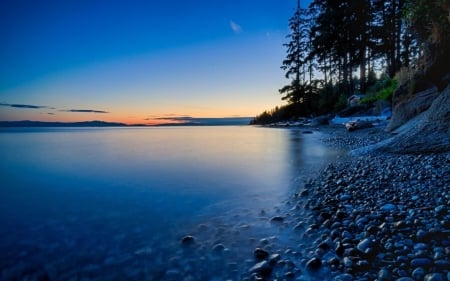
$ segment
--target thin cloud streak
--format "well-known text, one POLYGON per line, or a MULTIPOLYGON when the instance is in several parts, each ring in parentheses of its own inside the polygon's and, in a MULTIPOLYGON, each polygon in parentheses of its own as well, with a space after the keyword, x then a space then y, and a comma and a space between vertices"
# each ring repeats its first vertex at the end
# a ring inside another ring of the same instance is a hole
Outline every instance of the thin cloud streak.
POLYGON ((81 113, 90 113, 107 114, 111 112, 109 112, 100 110, 84 109, 72 109, 68 110, 59 110, 64 112, 81 113))
POLYGON ((0 106, 2 106, 16 108, 33 109, 40 109, 44 108, 48 109, 52 109, 51 107, 45 106, 32 105, 24 104, 14 104, 4 103, 0 103, 0 106))
POLYGON ((243 30, 241 26, 232 20, 230 20, 229 25, 230 23, 230 28, 232 29, 235 34, 240 34, 243 30))

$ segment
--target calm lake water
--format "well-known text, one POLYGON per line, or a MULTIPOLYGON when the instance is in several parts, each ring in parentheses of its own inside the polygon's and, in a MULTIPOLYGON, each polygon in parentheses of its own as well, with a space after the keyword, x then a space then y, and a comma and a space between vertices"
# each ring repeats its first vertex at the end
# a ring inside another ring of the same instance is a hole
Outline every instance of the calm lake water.
POLYGON ((20 128, 0 130, 0 262, 1 278, 5 280, 49 278, 44 280, 126 280, 169 280, 187 266, 208 280, 213 276, 238 279, 239 267, 245 260, 250 258, 254 241, 276 235, 283 245, 284 234, 270 225, 267 218, 281 211, 284 201, 303 184, 304 180, 321 166, 337 157, 341 152, 328 149, 320 143, 320 133, 303 134, 301 130, 264 128, 245 126, 223 126, 217 127, 99 128, 20 128), (201 255, 190 259, 200 261, 187 264, 180 261, 183 251, 180 241, 184 235, 193 235, 202 249, 201 255), (225 246, 226 257, 212 258, 206 249, 219 243, 225 246), (229 264, 239 264, 233 270, 223 267, 225 260, 229 264), (223 264, 219 271, 213 263, 223 264))

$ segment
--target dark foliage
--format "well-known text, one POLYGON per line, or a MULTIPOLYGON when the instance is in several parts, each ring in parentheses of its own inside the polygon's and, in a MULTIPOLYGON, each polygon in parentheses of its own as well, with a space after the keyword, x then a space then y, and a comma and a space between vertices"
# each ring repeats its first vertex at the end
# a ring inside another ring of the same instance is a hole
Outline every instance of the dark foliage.
POLYGON ((291 32, 287 37, 290 41, 285 44, 287 54, 281 68, 286 71, 285 75, 290 82, 279 90, 288 104, 263 113, 254 119, 260 124, 292 119, 301 116, 308 116, 329 113, 345 107, 347 98, 355 93, 369 93, 373 102, 379 99, 390 100, 393 91, 399 85, 391 79, 403 68, 412 69, 419 83, 410 87, 415 92, 424 82, 433 84, 440 88, 445 87, 450 77, 448 62, 450 58, 450 22, 449 18, 450 4, 449 0, 362 0, 358 1, 348 0, 313 0, 309 7, 302 8, 300 0, 289 24, 291 32), (390 82, 373 92, 383 81, 390 82), (377 82, 377 72, 385 74, 379 78, 381 82, 377 82))

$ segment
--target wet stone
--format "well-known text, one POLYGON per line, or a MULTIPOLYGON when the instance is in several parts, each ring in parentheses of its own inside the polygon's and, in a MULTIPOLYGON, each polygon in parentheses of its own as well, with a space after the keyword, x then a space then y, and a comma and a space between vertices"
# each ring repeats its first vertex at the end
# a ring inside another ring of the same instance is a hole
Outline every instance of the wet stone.
POLYGON ((431 265, 431 260, 427 258, 419 258, 411 260, 411 264, 410 262, 411 267, 415 268, 418 267, 427 267, 431 265))
POLYGON ((249 271, 251 273, 256 273, 260 274, 265 277, 270 276, 271 272, 272 272, 272 268, 267 261, 261 261, 253 266, 249 271))
POLYGON ((383 281, 389 281, 393 280, 393 277, 391 272, 387 269, 384 268, 382 269, 378 272, 378 280, 383 281))
POLYGON ((419 267, 414 270, 413 269, 412 276, 416 281, 423 280, 425 275, 426 275, 426 271, 421 267, 419 267))
POLYGON ((223 253, 225 249, 225 246, 223 244, 219 243, 219 244, 214 245, 212 249, 214 253, 219 254, 219 253, 223 253))
POLYGON ((284 219, 284 217, 280 216, 274 216, 276 217, 272 217, 270 220, 271 223, 283 223, 284 219))
POLYGON ((372 247, 373 245, 373 241, 370 239, 367 238, 358 243, 357 248, 357 250, 363 254, 369 254, 373 251, 372 247))
POLYGON ((189 246, 195 244, 195 238, 192 236, 188 235, 188 236, 183 237, 181 241, 182 245, 185 246, 189 246))
POLYGON ((443 274, 437 273, 433 273, 431 274, 427 274, 424 279, 424 281, 445 281, 444 278, 443 274))
POLYGON ((254 256, 257 261, 261 261, 267 259, 269 257, 269 253, 266 251, 260 248, 256 248, 254 251, 254 256))
POLYGON ((354 280, 353 275, 346 273, 347 274, 342 274, 338 275, 333 278, 333 281, 350 281, 354 280))
POLYGON ((317 271, 321 268, 322 264, 322 262, 320 258, 314 257, 307 261, 306 266, 307 270, 312 272, 317 271))

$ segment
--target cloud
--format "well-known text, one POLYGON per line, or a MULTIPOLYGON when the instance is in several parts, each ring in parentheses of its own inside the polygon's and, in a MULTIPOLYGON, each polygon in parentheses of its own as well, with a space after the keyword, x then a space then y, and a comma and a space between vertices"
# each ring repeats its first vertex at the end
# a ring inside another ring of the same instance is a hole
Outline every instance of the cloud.
POLYGON ((33 109, 43 109, 41 108, 53 109, 47 106, 30 105, 26 104, 16 104, 0 103, 0 106, 3 106, 16 108, 33 109))
POLYGON ((232 20, 230 20, 229 24, 231 29, 232 29, 235 34, 238 34, 242 32, 243 30, 241 26, 232 20))
POLYGON ((110 112, 100 110, 84 109, 72 109, 68 110, 60 110, 64 112, 82 113, 93 113, 106 114, 110 112))

